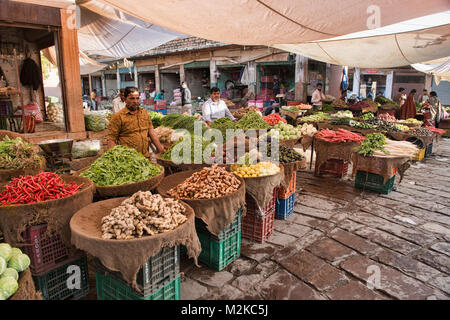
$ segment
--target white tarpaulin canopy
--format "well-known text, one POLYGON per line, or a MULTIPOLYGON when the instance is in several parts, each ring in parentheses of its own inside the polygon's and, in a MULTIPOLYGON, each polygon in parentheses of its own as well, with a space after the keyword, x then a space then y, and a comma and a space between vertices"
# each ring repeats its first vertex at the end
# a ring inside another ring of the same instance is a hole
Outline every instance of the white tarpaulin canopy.
POLYGON ((387 68, 407 65, 444 57, 450 56, 450 11, 432 15, 382 28, 367 31, 327 40, 296 44, 276 45, 277 48, 306 56, 317 60, 339 65, 366 68, 387 68))
POLYGON ((440 81, 450 81, 450 57, 447 57, 445 62, 438 64, 412 64, 411 66, 417 70, 425 73, 434 75, 434 80, 435 78, 436 85, 439 85, 440 81))
MULTIPOLYGON (((449 10, 450 4, 448 0, 396 0, 332 0, 322 1, 300 0, 219 0, 208 1, 202 0, 153 0, 149 1, 135 0, 81 0, 76 2, 83 7, 98 12, 91 7, 100 7, 100 2, 106 6, 101 9, 106 11, 111 19, 111 13, 118 17, 129 19, 133 16, 163 28, 180 33, 211 40, 233 44, 248 45, 262 45, 293 44, 330 38, 364 30, 374 25, 384 26, 433 13, 449 10), (108 6, 120 10, 122 13, 107 8, 108 6)), ((16 0, 22 2, 37 3, 43 5, 60 5, 65 2, 69 3, 74 1, 54 0, 16 0)), ((90 31, 99 31, 96 27, 90 31)), ((140 38, 144 42, 149 40, 140 38)))

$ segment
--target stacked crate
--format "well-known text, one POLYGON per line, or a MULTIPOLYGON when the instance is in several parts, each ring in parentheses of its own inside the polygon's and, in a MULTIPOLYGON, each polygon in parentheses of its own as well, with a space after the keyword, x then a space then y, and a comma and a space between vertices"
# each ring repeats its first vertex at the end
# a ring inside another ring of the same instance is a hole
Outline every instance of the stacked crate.
POLYGON ((273 79, 274 81, 273 76, 262 76, 261 79, 261 85, 260 94, 257 98, 258 100, 269 101, 272 99, 273 93, 273 84, 274 86, 273 79))
POLYGON ((349 163, 350 162, 342 160, 338 159, 329 159, 319 167, 319 174, 323 173, 333 175, 338 177, 341 178, 347 175, 348 171, 349 163))
POLYGON ((99 300, 180 300, 180 253, 179 246, 174 247, 165 247, 159 252, 148 260, 140 269, 137 275, 136 280, 138 290, 134 289, 131 284, 127 283, 123 278, 120 272, 108 270, 97 258, 95 262, 97 296, 99 300))
POLYGON ((26 245, 22 247, 22 251, 30 257, 30 268, 37 291, 42 291, 42 295, 45 300, 76 300, 81 298, 88 294, 89 290, 89 281, 87 261, 85 253, 77 252, 71 255, 69 249, 56 234, 47 234, 47 224, 42 224, 27 228, 23 235, 26 245), (77 278, 73 278, 73 286, 70 285, 73 275, 77 275, 77 278))
POLYGON ((393 189, 395 181, 395 175, 397 170, 393 169, 392 175, 390 179, 384 184, 384 176, 372 172, 360 171, 358 170, 356 175, 355 186, 357 188, 365 190, 369 190, 383 194, 389 194, 393 189))
POLYGON ((238 210, 232 223, 224 230, 223 229, 217 237, 208 231, 205 223, 200 219, 195 220, 197 234, 201 245, 202 250, 198 258, 199 261, 205 264, 210 268, 219 271, 223 270, 228 265, 234 261, 240 256, 241 238, 242 210, 238 210))
POLYGON ((276 209, 275 214, 275 219, 281 220, 285 220, 293 213, 294 209, 295 201, 296 179, 296 172, 294 171, 290 180, 289 185, 287 189, 282 187, 278 188, 277 191, 276 209))
POLYGON ((277 189, 275 188, 273 192, 273 196, 270 202, 266 206, 265 208, 260 208, 254 199, 248 194, 246 194, 246 203, 247 211, 245 216, 242 222, 242 237, 252 240, 259 243, 263 243, 272 235, 274 227, 275 209, 277 189))

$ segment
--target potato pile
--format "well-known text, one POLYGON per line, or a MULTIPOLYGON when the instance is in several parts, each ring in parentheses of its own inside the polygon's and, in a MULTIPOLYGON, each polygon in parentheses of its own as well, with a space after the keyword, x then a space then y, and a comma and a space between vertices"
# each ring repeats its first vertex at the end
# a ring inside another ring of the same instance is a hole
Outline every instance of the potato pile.
POLYGON ((127 240, 136 238, 140 238, 146 235, 153 235, 170 231, 174 229, 187 220, 185 213, 185 208, 178 200, 167 198, 162 198, 161 195, 154 195, 150 192, 139 191, 127 199, 122 202, 120 206, 113 209, 110 214, 102 218, 102 238, 107 239, 127 240))
POLYGON ((260 162, 256 164, 246 165, 232 165, 231 170, 238 175, 245 178, 258 177, 273 175, 280 171, 280 167, 275 164, 271 162, 265 161, 267 162, 260 162))
POLYGON ((211 167, 207 167, 195 173, 179 185, 169 190, 168 193, 172 197, 180 199, 196 200, 201 199, 211 199, 221 197, 234 192, 238 189, 241 183, 239 179, 231 173, 225 170, 225 168, 214 165, 211 167))

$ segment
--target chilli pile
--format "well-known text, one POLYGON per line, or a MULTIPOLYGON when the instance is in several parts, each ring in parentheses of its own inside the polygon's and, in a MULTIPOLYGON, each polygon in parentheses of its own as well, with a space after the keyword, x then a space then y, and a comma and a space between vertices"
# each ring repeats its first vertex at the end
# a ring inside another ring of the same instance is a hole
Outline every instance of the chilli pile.
POLYGON ((73 182, 67 183, 56 174, 51 172, 41 172, 34 176, 22 176, 19 178, 13 178, 10 183, 5 186, 4 190, 0 195, 0 204, 3 206, 36 203, 49 200, 53 200, 67 197, 72 195, 79 191, 83 184, 79 185, 73 182))
POLYGON ((330 142, 340 143, 345 142, 361 142, 365 140, 365 137, 362 136, 358 134, 342 129, 335 131, 328 129, 321 129, 315 136, 316 138, 330 142))

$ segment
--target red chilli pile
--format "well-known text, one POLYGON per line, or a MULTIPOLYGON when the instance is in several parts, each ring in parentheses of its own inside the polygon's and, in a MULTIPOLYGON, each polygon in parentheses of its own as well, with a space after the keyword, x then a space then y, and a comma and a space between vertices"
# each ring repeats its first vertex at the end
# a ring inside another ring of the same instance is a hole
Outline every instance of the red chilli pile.
POLYGON ((56 174, 51 172, 41 172, 35 176, 22 176, 19 178, 13 178, 9 184, 5 186, 4 190, 0 195, 0 205, 3 206, 23 204, 28 204, 63 198, 70 196, 79 191, 83 184, 79 185, 73 182, 67 183, 56 174))
POLYGON ((344 129, 339 129, 335 131, 328 129, 321 129, 315 136, 316 138, 330 142, 340 143, 345 142, 361 142, 365 140, 365 137, 355 133, 349 131, 344 129))

